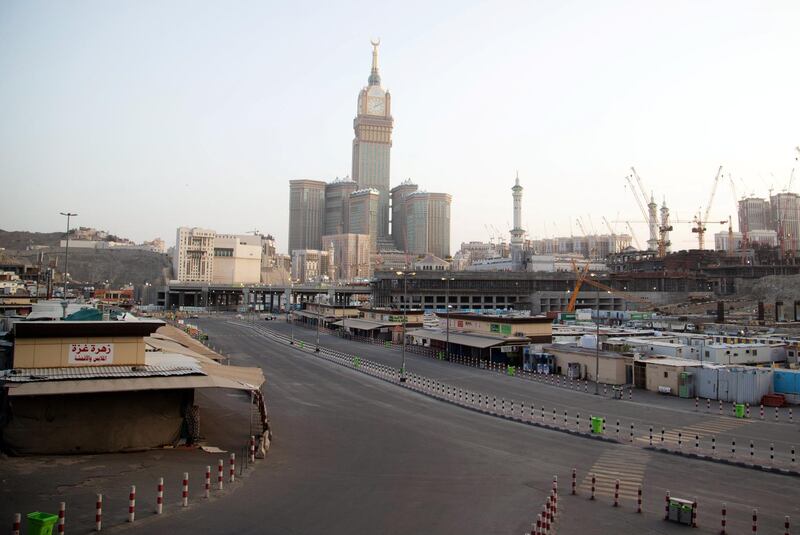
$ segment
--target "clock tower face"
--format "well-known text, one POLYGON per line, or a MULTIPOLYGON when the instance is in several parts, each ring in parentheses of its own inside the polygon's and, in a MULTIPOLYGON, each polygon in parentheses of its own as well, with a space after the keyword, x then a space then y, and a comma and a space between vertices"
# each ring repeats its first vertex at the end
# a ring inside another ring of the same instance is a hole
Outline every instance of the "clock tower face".
POLYGON ((385 98, 378 96, 371 96, 367 98, 367 107, 366 112, 370 115, 377 115, 381 116, 385 115, 385 98))

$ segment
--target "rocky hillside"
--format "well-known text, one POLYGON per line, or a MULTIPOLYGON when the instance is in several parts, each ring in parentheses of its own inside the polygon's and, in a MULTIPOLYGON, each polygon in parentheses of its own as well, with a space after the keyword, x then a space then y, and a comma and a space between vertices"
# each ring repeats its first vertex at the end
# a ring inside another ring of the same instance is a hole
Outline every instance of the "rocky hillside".
POLYGON ((0 248, 4 248, 10 250, 24 250, 32 246, 41 246, 58 247, 60 240, 64 238, 64 232, 42 233, 22 231, 8 231, 0 229, 0 248))
MULTIPOLYGON (((140 285, 148 282, 154 285, 164 284, 171 276, 171 259, 166 255, 141 250, 107 249, 71 249, 69 253, 69 270, 72 280, 88 285, 99 285, 108 280, 111 287, 119 287, 129 283, 140 285)), ((13 256, 35 266, 38 262, 37 255, 43 253, 43 266, 55 265, 58 273, 62 270, 64 258, 64 250, 58 247, 39 251, 19 251, 13 256)))

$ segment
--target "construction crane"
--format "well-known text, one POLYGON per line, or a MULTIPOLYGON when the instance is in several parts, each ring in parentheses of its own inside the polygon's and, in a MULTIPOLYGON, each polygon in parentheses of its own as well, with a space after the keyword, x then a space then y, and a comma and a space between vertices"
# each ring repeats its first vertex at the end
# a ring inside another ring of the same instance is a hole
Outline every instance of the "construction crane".
POLYGON ((748 245, 748 227, 746 219, 747 215, 747 210, 739 210, 739 197, 738 197, 733 176, 729 172, 729 177, 731 189, 733 195, 736 211, 739 216, 739 226, 742 237, 741 245, 742 249, 746 249, 748 245))
POLYGON ((642 215, 645 221, 649 223, 649 216, 647 211, 644 206, 644 204, 638 193, 636 188, 630 175, 625 177, 630 187, 630 189, 634 197, 642 215))
POLYGON ((568 314, 574 312, 577 298, 581 288, 584 283, 607 292, 621 297, 629 301, 637 302, 643 304, 650 305, 652 304, 649 299, 639 297, 629 293, 620 291, 597 281, 587 275, 590 262, 586 262, 581 270, 573 259, 572 261, 573 269, 576 274, 576 283, 569 301, 567 309, 568 314))
POLYGON ((614 230, 605 216, 602 216, 602 220, 608 229, 610 233, 611 236, 615 236, 616 234, 614 230))
MULTIPOLYGON (((693 222, 695 226, 692 228, 692 232, 697 233, 698 237, 698 245, 700 250, 704 250, 705 234, 711 208, 722 171, 722 166, 720 165, 719 167, 713 183, 710 197, 702 218, 699 213, 695 216, 693 222)), ((720 223, 724 224, 728 221, 721 221, 720 223)))
POLYGON ((583 283, 586 279, 586 274, 589 268, 590 262, 587 262, 580 271, 575 261, 572 259, 572 265, 577 277, 575 287, 568 303, 567 312, 571 313, 575 311, 575 306, 580 289, 583 283))
POLYGON ((625 221, 626 224, 634 242, 636 245, 637 249, 641 250, 641 245, 629 221, 625 221))
POLYGON ((655 202, 651 193, 649 203, 647 200, 647 191, 641 178, 633 166, 631 170, 637 182, 641 195, 642 199, 647 206, 647 211, 645 218, 648 222, 649 235, 648 244, 649 250, 657 250, 658 246, 658 239, 657 235, 658 229, 658 222, 657 205, 655 202))

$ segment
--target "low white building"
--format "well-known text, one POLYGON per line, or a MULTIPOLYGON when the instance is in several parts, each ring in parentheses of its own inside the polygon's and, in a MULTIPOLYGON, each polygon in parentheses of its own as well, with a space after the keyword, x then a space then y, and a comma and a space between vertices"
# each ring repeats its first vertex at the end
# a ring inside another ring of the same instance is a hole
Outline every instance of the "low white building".
POLYGON ((781 344, 767 344, 755 343, 733 344, 715 344, 705 345, 702 349, 703 353, 702 358, 703 361, 726 365, 766 364, 774 362, 782 362, 787 360, 787 349, 785 345, 781 344))

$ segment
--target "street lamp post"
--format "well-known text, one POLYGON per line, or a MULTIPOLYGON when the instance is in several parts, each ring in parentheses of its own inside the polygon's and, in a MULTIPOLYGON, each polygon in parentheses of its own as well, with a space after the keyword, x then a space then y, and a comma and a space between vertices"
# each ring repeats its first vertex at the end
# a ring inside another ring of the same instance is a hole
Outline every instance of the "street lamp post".
POLYGON ((289 311, 290 309, 292 298, 293 291, 292 293, 293 286, 290 282, 290 290, 289 294, 287 298, 287 319, 290 318, 290 330, 291 336, 290 345, 294 345, 294 339, 293 318, 293 308, 290 314, 289 311))
MULTIPOLYGON (((448 278, 443 278, 440 280, 446 281, 446 350, 447 360, 450 361, 450 345, 449 341, 450 323, 450 304, 449 300, 450 286, 450 282, 455 279, 451 276, 446 277, 448 278)), ((452 276, 452 270, 450 274, 452 276)))
POLYGON ((60 215, 68 217, 67 218, 66 239, 64 273, 63 296, 63 314, 62 318, 66 318, 67 302, 67 291, 68 285, 67 281, 68 277, 68 262, 69 242, 70 222, 70 218, 79 215, 76 213, 64 212, 60 212, 60 215))
POLYGON ((320 320, 321 316, 320 311, 320 307, 321 307, 320 303, 317 303, 316 326, 316 347, 315 352, 319 352, 320 350, 319 346, 320 342, 320 320))
MULTIPOLYGON (((595 368, 595 395, 599 395, 599 355, 600 333, 600 318, 599 313, 600 309, 599 298, 599 288, 595 286, 596 296, 596 335, 595 368)), ((590 275, 594 277, 595 273, 590 275)))
POLYGON ((404 292, 403 309, 404 313, 403 317, 402 336, 402 358, 400 374, 400 382, 403 383, 406 381, 406 330, 408 306, 407 297, 407 279, 409 274, 413 276, 416 272, 398 271, 397 275, 403 275, 404 285, 404 292))

